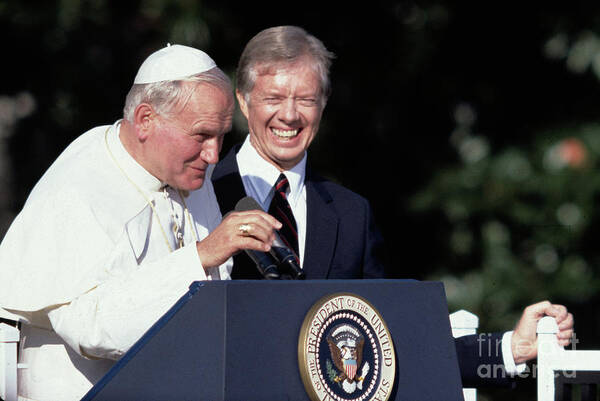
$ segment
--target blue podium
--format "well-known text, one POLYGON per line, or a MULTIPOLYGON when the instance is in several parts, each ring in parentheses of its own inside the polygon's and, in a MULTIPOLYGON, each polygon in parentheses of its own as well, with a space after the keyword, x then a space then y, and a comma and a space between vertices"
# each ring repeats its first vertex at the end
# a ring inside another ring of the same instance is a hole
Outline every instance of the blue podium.
POLYGON ((451 333, 444 290, 442 283, 396 280, 240 281, 197 282, 192 284, 189 291, 149 330, 85 396, 83 400, 310 400, 318 397, 305 386, 320 376, 337 393, 317 398, 335 400, 387 399, 392 400, 444 401, 463 400, 461 382, 454 343, 451 333), (380 382, 371 390, 353 390, 345 385, 360 386, 384 370, 391 352, 395 360, 393 382, 383 387, 380 382), (361 301, 365 310, 374 309, 379 315, 369 318, 336 311, 338 298, 336 294, 361 301), (314 354, 319 370, 309 366, 305 372, 300 368, 302 333, 319 341, 308 339, 308 350, 321 349, 322 356, 314 354), (320 309, 314 305, 332 294, 332 299, 320 309), (314 323, 307 322, 307 315, 313 310, 314 323), (327 322, 324 315, 330 312, 333 320, 327 322), (378 348, 375 339, 385 340, 378 348), (386 331, 392 338, 388 346, 386 331))

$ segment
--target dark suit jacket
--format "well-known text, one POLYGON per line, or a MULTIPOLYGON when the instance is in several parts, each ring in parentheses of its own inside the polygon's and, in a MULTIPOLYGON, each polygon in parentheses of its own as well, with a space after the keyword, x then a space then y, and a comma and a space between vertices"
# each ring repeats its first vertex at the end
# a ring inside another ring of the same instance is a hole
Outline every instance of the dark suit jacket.
MULTIPOLYGON (((331 279, 380 278, 384 276, 383 264, 380 262, 383 242, 380 233, 375 227, 372 212, 367 200, 339 185, 326 180, 307 168, 305 183, 307 200, 307 225, 303 267, 307 279, 331 279)), ((231 150, 222 161, 218 163, 212 175, 212 180, 220 207, 223 215, 234 209, 237 202, 246 195, 235 157, 240 145, 231 150)), ((262 279, 250 257, 245 254, 239 254, 234 258, 233 279, 262 279)))
MULTIPOLYGON (((375 226, 371 208, 368 201, 354 192, 321 177, 307 167, 305 179, 307 202, 307 221, 306 238, 303 268, 307 279, 364 279, 385 278, 383 259, 383 239, 375 226)), ((491 335, 473 336, 464 336, 455 341, 464 386, 499 385, 509 384, 507 379, 500 377, 482 379, 480 375, 499 370, 494 367, 502 365, 502 354, 496 355, 496 344, 500 344, 501 334, 496 333, 491 335), (480 369, 481 364, 489 369, 480 369)), ((237 202, 246 196, 236 159, 241 144, 233 147, 214 169, 212 179, 216 195, 223 215, 234 209, 237 202)), ((234 264, 232 274, 232 279, 262 279, 251 259, 244 252, 234 256, 234 264)))

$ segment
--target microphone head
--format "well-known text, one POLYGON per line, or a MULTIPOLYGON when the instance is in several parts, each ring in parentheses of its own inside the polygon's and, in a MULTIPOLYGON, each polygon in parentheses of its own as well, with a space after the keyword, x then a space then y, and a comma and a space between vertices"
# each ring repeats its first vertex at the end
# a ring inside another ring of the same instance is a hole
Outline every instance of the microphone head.
MULTIPOLYGON (((304 279, 304 273, 298 265, 297 258, 293 252, 284 243, 276 232, 276 238, 270 252, 266 253, 250 250, 244 250, 255 263, 258 269, 265 278, 270 279, 281 279, 278 266, 285 268, 290 274, 292 279, 304 279)), ((264 211, 258 202, 250 196, 246 196, 238 201, 235 207, 235 211, 244 211, 257 210, 264 211)))
POLYGON ((264 211, 263 209, 257 201, 253 198, 249 196, 246 196, 238 201, 235 207, 235 211, 240 211, 259 210, 264 211))

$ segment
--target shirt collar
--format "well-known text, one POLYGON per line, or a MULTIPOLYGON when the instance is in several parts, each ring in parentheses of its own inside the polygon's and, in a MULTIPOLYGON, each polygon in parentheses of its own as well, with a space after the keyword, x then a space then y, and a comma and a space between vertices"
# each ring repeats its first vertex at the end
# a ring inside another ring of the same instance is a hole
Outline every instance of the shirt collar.
MULTIPOLYGON (((255 192, 259 197, 258 202, 265 205, 268 197, 272 195, 272 189, 280 174, 279 169, 261 157, 250 142, 250 135, 248 135, 236 156, 241 177, 247 177, 255 192)), ((289 189, 288 202, 293 206, 300 198, 303 191, 306 165, 306 152, 301 161, 289 170, 283 171, 289 183, 289 189)))
POLYGON ((111 128, 111 131, 108 135, 108 143, 109 149, 112 153, 118 165, 123 171, 139 188, 148 193, 158 192, 164 185, 160 180, 152 175, 133 158, 125 148, 120 139, 121 123, 122 120, 118 120, 111 128))

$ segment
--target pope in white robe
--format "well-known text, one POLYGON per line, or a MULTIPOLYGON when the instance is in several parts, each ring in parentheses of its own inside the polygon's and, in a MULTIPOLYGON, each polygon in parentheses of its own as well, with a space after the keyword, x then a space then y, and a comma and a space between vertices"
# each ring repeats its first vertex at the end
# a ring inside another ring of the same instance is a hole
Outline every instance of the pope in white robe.
MULTIPOLYGON (((223 220, 210 181, 211 164, 217 161, 222 137, 231 127, 233 100, 232 91, 195 81, 182 89, 179 111, 170 114, 160 113, 151 105, 139 103, 131 120, 91 129, 72 142, 39 180, 0 245, 0 316, 22 322, 19 355, 18 383, 20 400, 79 400, 113 365, 188 289, 191 283, 198 280, 221 280, 230 278, 231 254, 253 246, 265 251, 270 245, 275 220, 270 217, 260 217, 256 211, 238 213, 223 220), (189 188, 178 189, 169 169, 191 178, 189 188), (240 230, 241 226, 255 228, 254 236, 240 230), (194 158, 187 157, 193 149, 194 158)), ((134 83, 173 82, 217 67, 206 54, 195 49, 174 45, 156 52, 142 65, 134 83)), ((211 314, 211 306, 207 305, 202 314, 211 314)))
MULTIPOLYGON (((181 212, 185 246, 172 252, 166 244, 148 203, 122 173, 113 160, 112 156, 156 207, 173 200, 177 209, 185 209, 177 191, 170 190, 171 199, 165 199, 161 182, 146 171, 126 152, 118 137, 119 124, 92 129, 74 141, 55 162, 38 183, 6 235, 0 248, 1 281, 0 286, 0 305, 30 324, 23 325, 20 359, 28 368, 19 369, 21 393, 32 399, 68 399, 69 393, 84 394, 140 336, 182 296, 194 280, 229 279, 229 262, 205 274, 197 253, 194 238, 202 239, 219 224, 221 215, 209 179, 199 190, 193 191, 184 199, 193 218, 191 226, 181 212), (48 387, 53 387, 56 392, 48 395, 48 387), (37 394, 35 388, 41 388, 45 394, 37 394), (108 358, 99 363, 92 358, 108 358)), ((158 215, 165 224, 171 217, 165 204, 164 212, 158 215)), ((169 244, 175 249, 175 237, 169 232, 169 244)))

